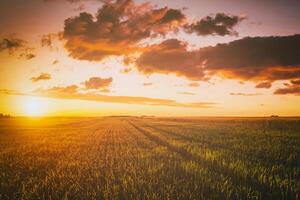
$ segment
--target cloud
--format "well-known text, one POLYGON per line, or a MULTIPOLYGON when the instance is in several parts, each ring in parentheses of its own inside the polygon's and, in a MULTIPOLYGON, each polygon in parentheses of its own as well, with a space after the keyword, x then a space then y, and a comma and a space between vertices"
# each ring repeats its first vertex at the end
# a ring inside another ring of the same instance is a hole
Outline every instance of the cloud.
POLYGON ((120 73, 127 74, 131 72, 132 70, 132 68, 123 68, 125 69, 121 69, 120 72, 120 73))
POLYGON ((295 35, 291 36, 256 37, 248 37, 225 44, 220 44, 216 46, 204 48, 200 49, 199 53, 202 61, 205 61, 205 67, 210 70, 215 71, 229 78, 236 78, 244 80, 266 80, 270 81, 291 79, 300 77, 300 35, 295 35))
POLYGON ((82 83, 84 84, 86 89, 99 89, 103 88, 102 89, 107 87, 111 85, 113 79, 111 77, 109 78, 93 77, 90 78, 90 79, 82 83))
POLYGON ((139 71, 145 73, 145 74, 158 73, 168 74, 171 73, 175 74, 179 76, 184 76, 190 78, 188 79, 202 80, 206 77, 201 67, 201 64, 199 60, 198 51, 187 51, 187 43, 180 41, 176 39, 168 39, 159 44, 156 44, 148 47, 140 56, 136 61, 136 65, 139 71))
POLYGON ((41 73, 41 74, 35 77, 33 77, 29 80, 32 80, 32 82, 37 82, 43 80, 50 80, 51 79, 51 75, 48 73, 41 73))
POLYGON ((109 89, 105 88, 106 89, 102 89, 98 92, 105 93, 110 93, 111 91, 109 89))
MULTIPOLYGON (((207 102, 193 103, 179 103, 173 100, 156 98, 141 97, 131 96, 112 96, 102 95, 94 93, 81 93, 77 92, 72 88, 70 92, 66 90, 70 89, 56 88, 51 88, 47 90, 40 90, 38 94, 48 97, 68 99, 73 99, 84 100, 104 102, 113 103, 137 104, 143 105, 164 106, 180 107, 201 108, 208 108, 214 106, 214 103, 207 102)), ((74 89, 78 89, 76 88, 74 87, 74 89)))
POLYGON ((239 93, 230 93, 231 96, 257 96, 262 94, 259 93, 243 93, 237 92, 239 93))
POLYGON ((149 86, 153 85, 153 83, 147 82, 146 82, 142 84, 144 85, 142 86, 149 86))
POLYGON ((59 63, 59 59, 58 61, 57 59, 53 61, 52 64, 55 65, 59 63))
POLYGON ((27 60, 29 60, 34 58, 37 56, 35 54, 28 52, 25 51, 24 53, 20 53, 18 58, 23 58, 27 60))
MULTIPOLYGON (((65 0, 66 2, 73 3, 81 3, 89 1, 97 1, 102 2, 106 0, 65 0)), ((53 2, 57 1, 58 2, 63 0, 44 0, 44 2, 53 2)))
MULTIPOLYGON (((66 19, 64 25, 63 38, 65 41, 65 47, 68 51, 70 56, 76 59, 94 61, 100 61, 110 56, 124 56, 126 64, 126 58, 135 53, 140 53, 146 51, 148 47, 145 47, 143 42, 147 39, 165 35, 171 32, 177 32, 181 28, 190 33, 196 32, 200 35, 232 35, 237 34, 233 29, 238 23, 245 19, 244 17, 229 15, 222 13, 218 13, 213 16, 208 16, 193 24, 188 24, 187 18, 180 9, 174 9, 166 7, 160 8, 154 7, 148 2, 140 4, 136 4, 133 0, 118 0, 114 1, 103 1, 103 4, 95 16, 86 12, 82 12, 77 16, 66 19)), ((46 45, 50 41, 45 38, 46 45)))
POLYGON ((291 80, 291 83, 294 85, 299 85, 300 87, 300 79, 296 80, 291 80))
POLYGON ((172 31, 177 31, 179 26, 185 22, 186 18, 181 12, 180 10, 171 9, 167 7, 156 9, 148 3, 136 4, 131 0, 119 0, 117 1, 106 1, 100 9, 95 17, 89 13, 83 12, 79 15, 65 20, 63 37, 66 40, 65 47, 69 52, 71 57, 81 60, 99 61, 109 56, 115 56, 126 55, 135 52, 141 48, 140 43, 142 40, 160 35, 164 35, 172 31))
POLYGON ((25 56, 27 60, 29 60, 36 57, 36 55, 31 53, 27 54, 25 56))
POLYGON ((43 47, 47 47, 51 50, 56 50, 54 49, 58 50, 58 49, 55 45, 55 41, 57 40, 61 40, 62 38, 62 33, 48 33, 50 34, 45 34, 41 36, 41 40, 40 40, 42 48, 43 47))
POLYGON ((179 76, 183 76, 191 80, 207 80, 215 75, 231 79, 238 79, 244 81, 251 81, 255 82, 262 81, 272 82, 278 80, 288 80, 300 78, 300 35, 293 35, 289 36, 255 37, 248 37, 231 42, 208 47, 201 48, 189 51, 187 47, 187 43, 182 42, 176 39, 170 39, 158 44, 150 45, 136 60, 136 66, 139 71, 146 74, 155 73, 161 73, 165 74, 172 73, 179 76))
POLYGON ((69 94, 76 94, 78 92, 78 88, 80 88, 76 85, 71 85, 63 87, 59 86, 55 86, 51 88, 45 89, 41 89, 41 88, 34 91, 34 93, 41 94, 46 94, 51 96, 52 95, 69 94))
POLYGON ((292 80, 291 79, 290 84, 285 84, 286 87, 284 88, 279 88, 276 90, 275 90, 274 94, 277 95, 288 95, 286 94, 300 95, 300 79, 296 80, 292 80))
POLYGON ((201 85, 197 82, 192 82, 187 85, 190 87, 199 87, 201 85))
POLYGON ((0 89, 0 93, 2 94, 13 95, 28 95, 26 94, 15 90, 5 89, 0 89))
POLYGON ((178 92, 178 94, 189 95, 195 95, 195 93, 187 92, 178 92))
POLYGON ((0 38, 0 52, 5 51, 6 51, 10 54, 8 55, 13 55, 17 52, 19 52, 19 58, 24 58, 28 60, 33 58, 37 56, 31 52, 35 49, 28 47, 28 42, 22 39, 16 38, 15 35, 11 35, 8 37, 4 38, 0 38))
POLYGON ((268 88, 272 87, 272 83, 268 81, 266 81, 258 83, 255 87, 258 88, 268 88))
POLYGON ((9 53, 12 54, 14 53, 14 51, 24 47, 26 43, 26 41, 24 40, 11 37, 12 38, 4 38, 0 40, 0 51, 8 50, 9 53))
POLYGON ((214 107, 216 103, 210 102, 200 102, 184 103, 180 103, 170 99, 152 98, 147 97, 131 96, 116 96, 102 95, 92 92, 85 93, 81 93, 77 90, 79 89, 77 85, 72 85, 64 87, 54 87, 46 89, 41 89, 43 88, 38 89, 33 92, 29 93, 22 93, 17 91, 11 90, 0 90, 0 93, 11 95, 20 95, 35 96, 52 98, 63 99, 71 99, 91 101, 100 102, 112 103, 133 104, 139 105, 160 106, 178 107, 189 108, 209 108, 214 107))
POLYGON ((194 23, 187 25, 184 26, 186 32, 191 33, 195 32, 198 35, 204 36, 211 35, 221 35, 219 36, 232 35, 237 36, 238 34, 233 28, 246 18, 244 17, 230 15, 223 13, 217 13, 216 15, 212 16, 208 16, 194 23))
POLYGON ((182 10, 172 9, 168 9, 166 13, 164 15, 160 20, 160 23, 163 24, 167 24, 171 23, 175 21, 176 22, 180 22, 186 19, 185 15, 180 11, 182 10))
POLYGON ((284 88, 280 88, 275 91, 274 94, 277 95, 284 95, 289 94, 300 95, 300 87, 298 86, 291 86, 284 88))

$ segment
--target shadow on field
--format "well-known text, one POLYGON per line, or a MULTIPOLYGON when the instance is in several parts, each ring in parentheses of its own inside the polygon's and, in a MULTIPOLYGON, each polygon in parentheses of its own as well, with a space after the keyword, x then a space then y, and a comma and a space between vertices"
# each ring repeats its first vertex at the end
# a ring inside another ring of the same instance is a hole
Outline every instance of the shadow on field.
MULTIPOLYGON (((232 155, 239 157, 242 153, 245 158, 246 156, 248 160, 252 158, 253 156, 253 152, 247 151, 239 151, 235 148, 229 145, 225 145, 220 143, 214 143, 210 140, 203 138, 199 138, 185 135, 181 134, 161 128, 153 126, 147 125, 145 126, 148 127, 165 135, 171 137, 188 142, 192 141, 202 145, 205 145, 205 147, 211 150, 217 150, 215 151, 225 150, 229 151, 232 155)), ((258 156, 257 154, 254 159, 256 160, 252 159, 253 162, 257 162, 257 160, 264 161, 268 160, 269 162, 267 163, 273 163, 273 160, 269 159, 268 156, 262 155, 258 156)), ((265 162, 261 162, 262 165, 265 162)), ((267 168, 270 165, 266 165, 267 168)))
POLYGON ((255 178, 249 176, 249 177, 242 176, 231 169, 221 165, 216 161, 212 161, 201 158, 192 154, 183 148, 173 145, 164 140, 148 131, 136 125, 129 121, 129 125, 130 124, 141 133, 147 137, 147 138, 156 143, 167 148, 169 151, 174 152, 178 154, 187 161, 191 161, 196 163, 212 172, 216 173, 217 177, 222 175, 228 178, 234 184, 239 187, 243 185, 256 191, 260 192, 260 199, 272 199, 280 196, 281 199, 286 199, 279 193, 280 189, 276 186, 270 187, 269 185, 261 183, 255 178))

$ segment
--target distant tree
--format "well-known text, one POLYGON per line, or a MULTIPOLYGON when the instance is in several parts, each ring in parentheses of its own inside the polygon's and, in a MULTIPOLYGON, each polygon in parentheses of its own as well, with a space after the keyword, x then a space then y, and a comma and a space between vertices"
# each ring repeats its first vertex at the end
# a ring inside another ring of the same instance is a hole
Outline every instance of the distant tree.
POLYGON ((1 113, 0 114, 0 118, 10 118, 11 116, 7 114, 8 115, 1 113))
POLYGON ((271 115, 271 119, 272 118, 280 117, 278 115, 271 115))

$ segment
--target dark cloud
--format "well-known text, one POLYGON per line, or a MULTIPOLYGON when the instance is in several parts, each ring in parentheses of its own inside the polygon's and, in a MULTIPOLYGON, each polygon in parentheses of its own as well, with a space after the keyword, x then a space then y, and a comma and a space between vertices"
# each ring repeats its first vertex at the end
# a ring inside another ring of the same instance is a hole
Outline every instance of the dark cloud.
POLYGON ((205 78, 205 74, 200 65, 199 57, 197 51, 187 51, 187 43, 180 41, 176 39, 169 39, 159 44, 150 46, 146 48, 142 55, 136 60, 138 70, 142 72, 147 74, 152 73, 162 73, 166 74, 173 73, 179 76, 184 76, 193 79, 200 80, 205 78))
POLYGON ((26 43, 26 41, 20 39, 14 38, 4 38, 0 40, 0 51, 8 50, 11 55, 14 51, 24 47, 26 43))
POLYGON ((272 87, 272 83, 268 81, 266 81, 258 83, 255 87, 258 88, 268 88, 272 87))
POLYGON ((86 89, 102 89, 107 87, 110 86, 113 80, 110 76, 110 78, 92 77, 90 79, 84 82, 83 83, 86 89))
POLYGON ((296 79, 298 80, 291 80, 289 85, 287 82, 285 85, 287 87, 281 88, 277 88, 279 89, 275 90, 274 94, 277 95, 285 95, 289 94, 296 95, 300 95, 300 79, 296 79))
POLYGON ((119 0, 117 1, 107 1, 102 6, 95 17, 89 13, 83 12, 78 16, 71 18, 65 20, 64 35, 64 39, 66 40, 65 47, 73 58, 83 60, 98 61, 103 59, 108 56, 115 55, 127 55, 138 50, 140 48, 139 44, 142 40, 159 35, 164 35, 169 32, 178 30, 178 27, 185 21, 185 17, 180 10, 169 9, 168 7, 160 8, 156 9, 148 3, 136 4, 131 0, 119 0))
POLYGON ((7 51, 10 55, 14 55, 17 51, 19 55, 19 58, 24 58, 28 60, 33 58, 37 56, 31 52, 35 49, 33 48, 28 47, 28 42, 22 39, 16 38, 15 35, 11 35, 11 36, 4 38, 0 38, 0 52, 3 51, 7 51))
POLYGON ((300 87, 298 86, 291 86, 284 88, 280 88, 275 91, 274 94, 277 95, 288 95, 286 94, 300 95, 300 87))
POLYGON ((160 20, 161 25, 162 24, 166 24, 171 23, 174 21, 180 22, 185 20, 185 15, 179 10, 173 9, 169 9, 165 14, 160 20))
POLYGON ((300 79, 296 80, 291 80, 291 83, 294 85, 299 85, 300 87, 300 79))
POLYGON ((6 51, 11 55, 16 54, 14 53, 18 51, 21 52, 20 57, 26 56, 28 53, 29 49, 27 46, 27 41, 17 38, 14 36, 10 36, 6 38, 0 38, 0 52, 2 51, 6 51))
POLYGON ((170 39, 158 44, 152 45, 145 50, 136 61, 136 66, 138 70, 144 73, 171 73, 186 77, 192 80, 207 80, 213 75, 218 75, 225 78, 238 79, 244 81, 259 81, 272 82, 278 80, 288 80, 300 78, 300 35, 294 35, 292 36, 256 37, 248 37, 225 44, 219 44, 215 46, 207 47, 189 51, 186 43, 174 39, 170 39))
POLYGON ((51 79, 51 75, 48 73, 41 73, 41 74, 35 77, 32 77, 30 80, 34 82, 37 82, 43 80, 50 80, 51 79))
POLYGON ((246 19, 243 17, 225 14, 223 13, 217 13, 216 15, 212 16, 208 16, 192 24, 186 25, 184 27, 186 31, 186 32, 191 33, 195 32, 198 35, 204 36, 211 35, 218 35, 222 36, 229 35, 233 35, 237 36, 238 34, 233 28, 237 25, 243 20, 246 19))
POLYGON ((245 80, 265 80, 270 81, 290 79, 300 77, 300 35, 294 35, 292 36, 256 37, 249 37, 231 42, 227 44, 220 44, 216 46, 200 49, 199 53, 202 61, 205 61, 205 68, 214 71, 219 72, 225 76, 230 78, 237 78, 245 80))
POLYGON ((259 93, 243 93, 237 92, 239 93, 230 93, 231 96, 257 96, 262 94, 259 93))

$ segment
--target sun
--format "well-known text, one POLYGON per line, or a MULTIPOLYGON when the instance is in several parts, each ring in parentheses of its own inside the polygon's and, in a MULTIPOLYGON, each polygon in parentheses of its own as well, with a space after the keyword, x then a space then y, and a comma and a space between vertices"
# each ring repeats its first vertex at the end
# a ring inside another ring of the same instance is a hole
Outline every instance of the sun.
POLYGON ((43 100, 37 97, 27 97, 25 101, 24 102, 24 110, 26 114, 26 115, 31 116, 39 116, 43 114, 44 109, 43 100))

